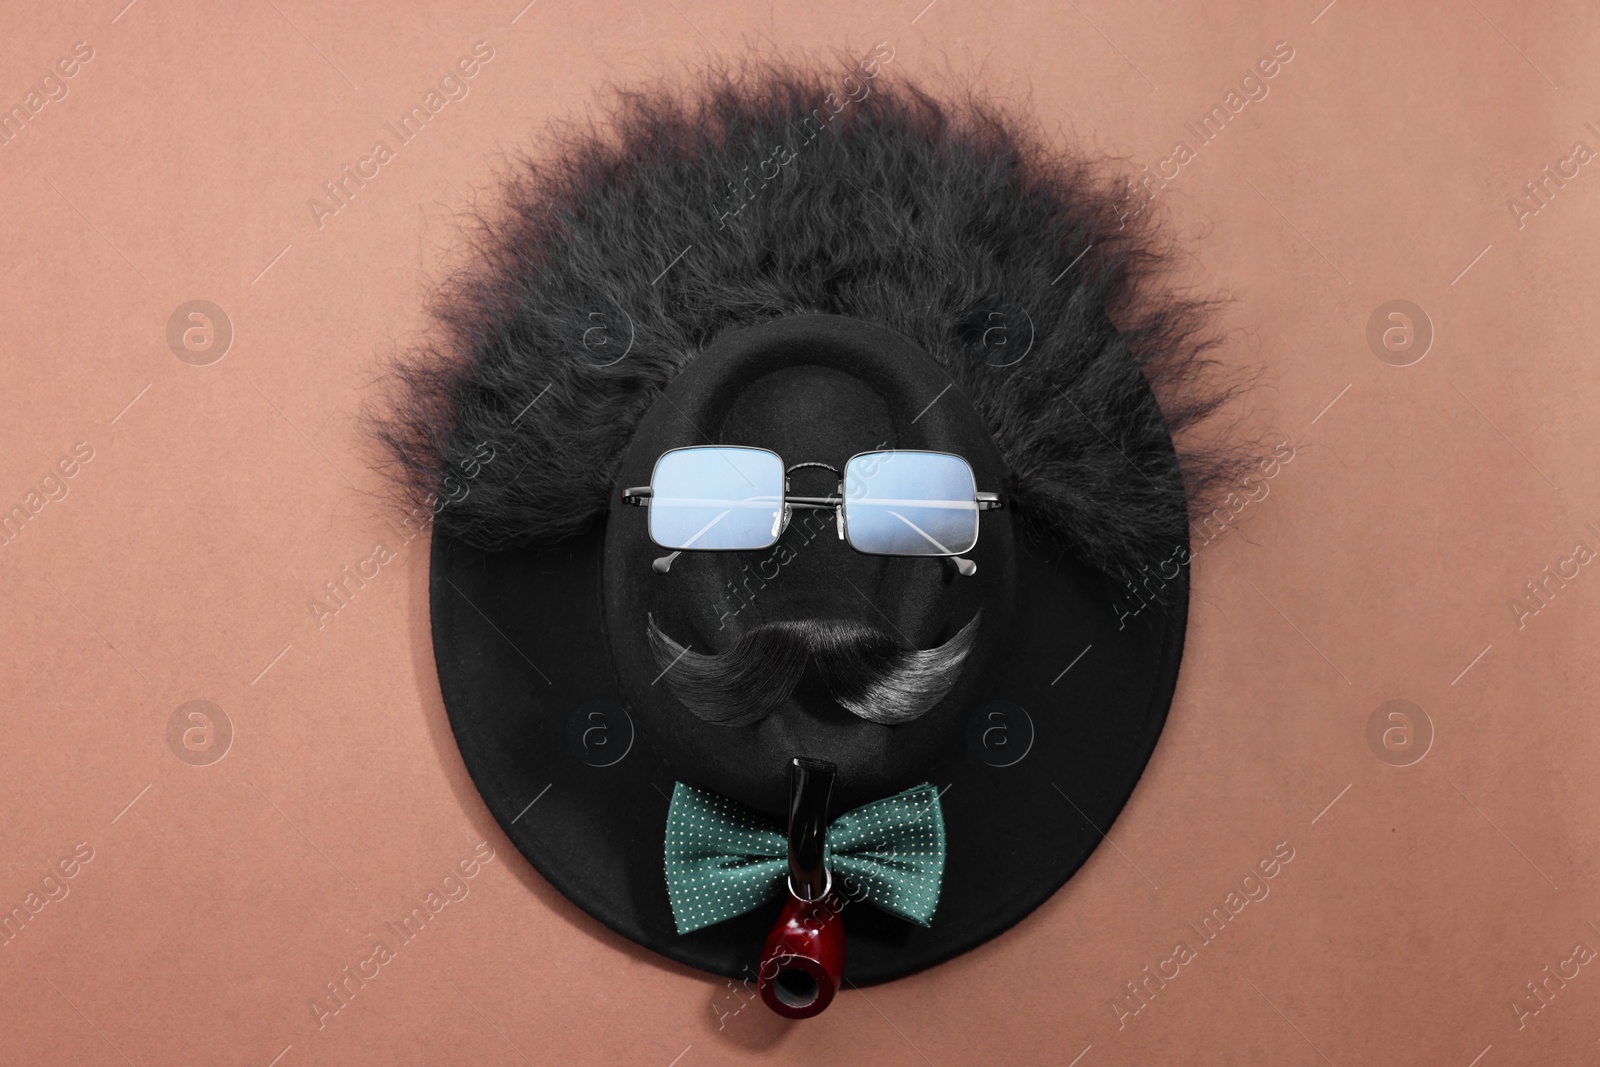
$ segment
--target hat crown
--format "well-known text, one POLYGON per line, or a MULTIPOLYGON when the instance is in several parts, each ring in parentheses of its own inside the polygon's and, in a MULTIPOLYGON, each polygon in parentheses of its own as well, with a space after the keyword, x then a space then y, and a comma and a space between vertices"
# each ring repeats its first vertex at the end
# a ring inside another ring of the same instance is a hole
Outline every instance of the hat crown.
MULTIPOLYGON (((985 513, 972 557, 978 573, 963 578, 941 559, 864 555, 839 540, 832 512, 797 510, 776 546, 753 552, 686 552, 665 575, 650 569, 661 549, 649 541, 645 510, 613 506, 607 525, 602 568, 606 627, 618 689, 640 727, 677 777, 774 815, 784 810, 789 759, 804 755, 837 763, 839 804, 854 806, 913 785, 960 749, 965 709, 980 695, 982 667, 1009 624, 1016 560, 1009 519, 1004 511, 985 513), (724 654, 755 627, 804 620, 845 623, 884 632, 903 648, 928 649, 942 644, 980 615, 975 641, 948 693, 918 719, 892 726, 868 721, 842 708, 821 678, 803 677, 791 696, 760 721, 739 727, 705 722, 680 704, 646 638, 651 619, 676 642, 700 653, 724 654)), ((830 315, 797 315, 722 335, 670 382, 641 420, 623 460, 615 500, 625 485, 645 485, 660 454, 674 448, 712 444, 764 447, 779 453, 786 465, 821 462, 841 471, 852 454, 886 448, 953 452, 970 462, 981 490, 998 490, 1004 482, 1005 466, 982 418, 935 360, 901 335, 862 320, 830 315)), ((836 475, 819 467, 792 471, 794 493, 819 494, 836 490, 836 475)))

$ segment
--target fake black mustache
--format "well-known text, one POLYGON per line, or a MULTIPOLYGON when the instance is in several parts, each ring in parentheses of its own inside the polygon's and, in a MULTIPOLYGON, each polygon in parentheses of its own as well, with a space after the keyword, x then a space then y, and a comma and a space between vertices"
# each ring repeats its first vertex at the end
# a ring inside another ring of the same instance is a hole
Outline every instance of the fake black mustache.
POLYGON ((710 654, 689 651, 665 634, 650 615, 647 635, 659 670, 675 697, 697 718, 724 725, 748 725, 761 720, 791 695, 809 665, 814 668, 837 703, 868 721, 891 725, 912 721, 937 704, 952 687, 974 642, 981 613, 943 644, 924 651, 906 647, 893 635, 862 623, 842 620, 800 620, 765 623, 747 631, 726 653, 710 654))

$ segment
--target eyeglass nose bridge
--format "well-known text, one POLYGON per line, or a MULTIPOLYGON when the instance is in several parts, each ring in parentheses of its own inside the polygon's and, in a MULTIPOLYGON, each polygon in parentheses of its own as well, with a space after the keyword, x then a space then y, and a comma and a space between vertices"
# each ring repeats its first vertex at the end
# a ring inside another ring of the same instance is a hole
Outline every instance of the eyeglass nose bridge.
POLYGON ((843 478, 839 469, 830 464, 818 461, 807 461, 793 464, 788 466, 786 470, 786 475, 791 474, 796 470, 808 468, 817 468, 829 470, 837 477, 843 478))
POLYGON ((842 480, 842 476, 837 469, 828 464, 815 461, 809 461, 789 465, 784 471, 784 505, 776 525, 774 536, 780 536, 787 531, 793 516, 793 503, 790 499, 792 487, 790 476, 795 470, 815 467, 829 470, 842 480))
POLYGON ((843 511, 843 473, 831 464, 819 461, 806 461, 789 465, 785 472, 785 503, 781 527, 786 530, 791 519, 793 506, 797 503, 801 506, 815 508, 831 508, 835 514, 837 536, 841 541, 846 540, 846 529, 843 511), (803 498, 793 501, 789 499, 791 486, 789 477, 794 471, 807 468, 822 469, 831 472, 836 478, 835 491, 831 496, 819 498, 803 498))

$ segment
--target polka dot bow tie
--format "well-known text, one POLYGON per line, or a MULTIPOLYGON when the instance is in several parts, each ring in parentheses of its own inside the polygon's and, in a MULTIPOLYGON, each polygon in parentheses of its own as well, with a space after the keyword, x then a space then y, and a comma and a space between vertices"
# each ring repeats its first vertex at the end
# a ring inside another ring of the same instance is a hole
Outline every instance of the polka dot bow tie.
MULTIPOLYGON (((666 825, 665 870, 668 894, 678 932, 685 934, 750 911, 778 895, 787 883, 787 842, 784 833, 759 814, 719 795, 677 782, 672 796, 666 825)), ((938 903, 945 863, 945 831, 938 790, 926 783, 842 814, 830 824, 825 838, 824 861, 838 881, 845 879, 859 891, 850 894, 897 916, 926 927, 938 903)))

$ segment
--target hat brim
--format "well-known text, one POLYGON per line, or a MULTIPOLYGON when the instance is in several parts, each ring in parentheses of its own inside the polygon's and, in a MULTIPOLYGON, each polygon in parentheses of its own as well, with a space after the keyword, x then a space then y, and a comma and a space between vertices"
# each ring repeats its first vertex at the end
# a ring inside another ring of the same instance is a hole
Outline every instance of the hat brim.
MULTIPOLYGON (((622 713, 593 710, 620 706, 601 614, 602 535, 587 537, 553 552, 481 552, 436 532, 431 549, 430 596, 433 641, 441 691, 463 760, 489 810, 517 849, 553 886, 606 927, 667 958, 732 979, 753 978, 760 946, 779 903, 685 936, 675 932, 663 875, 664 827, 674 776, 622 713)), ((1011 641, 984 668, 972 738, 928 776, 942 791, 949 854, 942 895, 930 928, 918 927, 859 903, 846 907, 847 980, 860 986, 883 982, 925 969, 986 942, 1019 922, 1062 886, 1094 851, 1133 791, 1160 735, 1176 684, 1187 622, 1188 571, 1179 567, 1160 600, 1113 599, 1105 580, 1056 547, 1023 532, 1018 539, 1016 610, 1011 641)))

